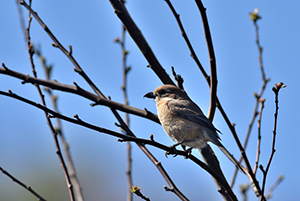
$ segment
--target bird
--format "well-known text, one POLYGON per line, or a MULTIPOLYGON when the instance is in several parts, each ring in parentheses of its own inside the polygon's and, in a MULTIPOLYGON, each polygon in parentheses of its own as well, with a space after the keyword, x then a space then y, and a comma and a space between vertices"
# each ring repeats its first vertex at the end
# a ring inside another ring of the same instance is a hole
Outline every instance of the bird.
POLYGON ((191 148, 196 148, 200 151, 206 146, 208 142, 211 142, 220 148, 223 153, 235 164, 235 166, 245 173, 245 168, 241 166, 239 162, 235 159, 223 145, 220 141, 220 137, 218 133, 221 133, 203 113, 199 106, 195 103, 190 98, 185 91, 173 85, 166 84, 158 87, 152 92, 146 93, 143 97, 154 99, 156 103, 158 117, 161 124, 164 130, 169 137, 176 143, 173 147, 178 145, 187 146, 191 148))

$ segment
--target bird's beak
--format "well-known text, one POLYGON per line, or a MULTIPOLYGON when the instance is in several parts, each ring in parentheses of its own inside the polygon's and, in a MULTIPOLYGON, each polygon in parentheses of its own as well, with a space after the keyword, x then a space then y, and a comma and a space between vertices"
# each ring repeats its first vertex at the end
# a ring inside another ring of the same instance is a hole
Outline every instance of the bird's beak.
POLYGON ((143 97, 155 99, 156 96, 152 93, 154 92, 150 92, 146 94, 143 96, 143 97))

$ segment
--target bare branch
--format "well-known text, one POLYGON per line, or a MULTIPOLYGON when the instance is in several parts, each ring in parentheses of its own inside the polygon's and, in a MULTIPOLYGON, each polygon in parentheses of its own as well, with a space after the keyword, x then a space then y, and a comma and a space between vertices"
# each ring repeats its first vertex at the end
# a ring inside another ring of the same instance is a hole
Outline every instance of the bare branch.
POLYGON ((27 190, 36 197, 40 200, 42 201, 46 201, 46 199, 44 198, 36 192, 29 186, 25 184, 13 176, 1 167, 0 166, 0 171, 4 174, 8 176, 8 177, 12 179, 12 181, 17 183, 17 184, 21 186, 27 190))
MULTIPOLYGON (((126 28, 122 25, 122 34, 121 39, 115 40, 116 41, 120 44, 122 52, 122 60, 123 80, 123 84, 121 88, 122 88, 124 101, 125 105, 129 105, 127 88, 128 74, 131 69, 131 68, 127 66, 127 62, 128 50, 126 50, 125 45, 126 28)), ((133 200, 132 191, 129 189, 133 186, 132 175, 132 152, 131 143, 127 141, 127 168, 126 173, 127 177, 128 187, 127 201, 131 201, 133 200)), ((126 113, 125 116, 126 125, 130 128, 130 122, 129 113, 126 113)))
MULTIPOLYGON (((47 120, 48 125, 52 134, 55 143, 56 149, 56 154, 57 154, 61 164, 64 174, 68 188, 70 199, 71 201, 75 201, 73 187, 67 167, 65 161, 61 152, 60 146, 57 137, 57 132, 54 127, 47 112, 45 112, 45 116, 47 120)), ((32 19, 31 14, 32 13, 28 12, 28 25, 26 29, 27 47, 28 52, 32 70, 34 77, 37 78, 37 74, 33 58, 33 55, 35 52, 33 45, 31 41, 30 32, 30 28, 32 19)), ((46 103, 44 96, 40 87, 41 86, 37 84, 35 85, 43 105, 47 108, 46 103)), ((31 4, 32 2, 33 1, 29 0, 29 4, 28 7, 31 8, 31 4)))
POLYGON ((206 9, 203 5, 201 0, 195 0, 196 3, 200 12, 201 17, 202 19, 207 46, 209 55, 210 67, 211 76, 210 77, 210 104, 208 114, 208 118, 212 121, 214 116, 216 107, 217 99, 217 77, 216 62, 214 50, 209 25, 206 14, 206 9))
MULTIPOLYGON (((136 138, 133 134, 127 135, 122 134, 103 128, 90 124, 78 118, 78 114, 76 119, 67 117, 48 108, 42 105, 29 100, 9 91, 8 93, 6 92, 0 91, 0 95, 7 96, 21 101, 33 106, 46 112, 52 115, 56 118, 60 118, 61 119, 75 124, 80 125, 85 127, 99 132, 108 134, 112 136, 120 138, 126 141, 133 141, 138 145, 142 145, 143 151, 146 151, 145 144, 147 144, 158 148, 168 152, 175 155, 174 148, 169 147, 164 145, 157 142, 152 139, 148 140, 139 138, 136 138)), ((227 182, 222 179, 216 172, 187 151, 176 150, 176 154, 184 157, 191 160, 202 168, 210 174, 223 185, 226 190, 233 199, 235 196, 227 182)), ((165 171, 161 163, 156 160, 152 154, 148 150, 149 154, 147 156, 153 161, 157 161, 154 163, 174 191, 179 198, 183 200, 188 200, 177 188, 168 175, 165 171)))
MULTIPOLYGON (((71 179, 72 183, 74 187, 74 191, 76 196, 76 200, 78 201, 82 201, 84 200, 82 190, 78 180, 73 160, 71 156, 70 150, 70 146, 66 139, 62 128, 62 124, 60 119, 56 117, 56 126, 55 128, 62 143, 64 152, 66 157, 67 166, 69 167, 69 175, 71 179)), ((46 80, 50 81, 51 74, 53 66, 47 64, 46 59, 42 54, 40 49, 35 48, 35 51, 41 62, 46 76, 46 80)), ((58 96, 53 94, 51 89, 47 88, 47 90, 45 90, 49 95, 54 109, 58 114, 58 106, 57 102, 58 96)))
POLYGON ((82 69, 79 64, 75 59, 72 54, 72 49, 69 45, 70 51, 66 50, 66 49, 59 41, 50 30, 47 26, 42 20, 36 12, 23 0, 21 0, 19 3, 25 7, 34 17, 39 23, 52 40, 53 40, 54 44, 51 44, 55 47, 59 48, 67 57, 72 62, 75 67, 75 72, 79 73, 86 81, 89 84, 96 94, 98 94, 101 98, 103 95, 100 91, 87 75, 85 73, 82 69))
POLYGON ((260 168, 263 174, 262 192, 263 193, 264 193, 266 182, 267 175, 274 155, 276 151, 275 146, 277 130, 277 125, 279 106, 279 100, 278 98, 280 89, 286 87, 282 82, 279 83, 274 85, 276 86, 272 88, 272 89, 275 95, 275 106, 274 123, 273 135, 272 148, 271 154, 269 158, 267 165, 265 170, 261 164, 260 167, 260 168))
POLYGON ((128 12, 126 8, 122 2, 118 0, 109 0, 112 5, 115 13, 122 22, 123 24, 126 28, 131 37, 139 48, 141 52, 149 63, 149 66, 156 74, 164 84, 171 84, 175 85, 174 83, 168 75, 157 59, 143 35, 134 22, 128 12))
POLYGON ((261 126, 262 114, 264 106, 265 99, 260 99, 261 106, 260 109, 258 121, 257 120, 258 126, 258 133, 257 148, 257 152, 256 157, 254 171, 253 169, 254 174, 256 174, 259 162, 260 155, 261 143, 261 126))
POLYGON ((100 97, 77 86, 77 87, 72 86, 60 83, 56 81, 50 81, 42 79, 32 77, 27 74, 27 75, 11 70, 2 63, 3 68, 0 68, 0 74, 4 74, 23 80, 22 84, 26 83, 37 84, 45 86, 50 88, 54 90, 58 90, 71 93, 76 94, 94 102, 96 103, 91 105, 93 106, 98 105, 103 105, 108 107, 117 109, 121 111, 136 115, 142 117, 146 118, 153 121, 157 123, 159 123, 159 121, 156 115, 147 110, 143 110, 129 106, 113 101, 103 98, 100 97))

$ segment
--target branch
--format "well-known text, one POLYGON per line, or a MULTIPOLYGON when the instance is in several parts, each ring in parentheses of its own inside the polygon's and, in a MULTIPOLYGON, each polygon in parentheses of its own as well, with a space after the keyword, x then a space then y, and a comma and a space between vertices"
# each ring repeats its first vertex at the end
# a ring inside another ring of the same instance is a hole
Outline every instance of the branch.
POLYGON ((17 184, 21 186, 27 190, 41 201, 46 201, 46 199, 44 198, 36 192, 29 186, 25 184, 13 176, 1 167, 0 166, 0 170, 3 174, 7 175, 11 180, 12 178, 12 181, 17 183, 17 184))
MULTIPOLYGON (((270 80, 270 78, 266 78, 265 73, 262 54, 263 52, 263 48, 260 43, 259 30, 258 23, 257 25, 257 20, 258 20, 262 18, 257 14, 258 10, 259 9, 255 9, 253 13, 250 13, 250 17, 253 22, 254 22, 256 39, 255 40, 256 44, 258 49, 259 55, 258 59, 262 77, 262 86, 259 93, 254 93, 254 95, 256 99, 256 101, 253 114, 250 122, 249 125, 243 145, 244 149, 246 149, 253 125, 255 121, 255 120, 259 113, 258 108, 260 100, 266 88, 267 84, 270 80)), ((238 172, 238 169, 236 168, 234 175, 232 179, 231 186, 233 186, 238 172)), ((239 160, 239 162, 241 162, 243 158, 242 159, 242 155, 239 160)))
MULTIPOLYGON (((49 29, 46 25, 40 18, 37 14, 37 13, 32 10, 24 1, 20 1, 20 3, 28 9, 44 29, 45 31, 51 38, 54 42, 53 46, 59 48, 71 61, 74 65, 75 67, 75 71, 79 73, 87 82, 92 88, 101 100, 106 100, 107 98, 101 92, 94 84, 84 72, 79 65, 72 55, 72 49, 70 45, 70 51, 68 52, 61 44, 49 29)), ((173 82, 161 67, 154 65, 156 66, 152 68, 155 69, 159 69, 158 73, 162 75, 161 77, 165 80, 165 82, 172 84, 173 82)), ((143 146, 140 146, 149 158, 154 158, 152 161, 153 163, 156 160, 148 150, 143 146)), ((110 107, 112 111, 120 123, 123 124, 123 120, 122 119, 114 108, 110 107)), ((183 200, 187 200, 181 192, 177 190, 177 195, 181 196, 183 200)), ((155 65, 155 60, 154 54, 150 51, 150 57, 154 59, 150 60, 153 61, 155 65)), ((73 83, 75 84, 77 88, 79 88, 78 84, 73 83)), ((146 116, 149 113, 146 109, 146 116)), ((147 54, 149 53, 145 52, 143 53, 147 54)), ((157 117, 155 121, 158 121, 157 117)), ((164 169, 159 170, 162 172, 163 170, 164 169)), ((167 180, 170 184, 171 180, 169 181, 167 180)), ((166 172, 164 173, 168 176, 166 172)), ((159 64, 157 60, 156 60, 158 64, 159 64)), ((128 132, 129 128, 128 130, 125 132, 128 132)), ((121 5, 121 2, 117 2, 120 3, 121 5)), ((174 187, 176 187, 175 184, 174 187)))
MULTIPOLYGON (((73 187, 67 167, 65 161, 61 152, 60 146, 57 137, 57 132, 54 127, 47 112, 45 112, 45 116, 54 140, 56 148, 56 154, 57 154, 61 164, 64 174, 68 188, 69 194, 71 201, 75 201, 73 187)), ((32 70, 34 77, 37 78, 37 74, 33 58, 33 55, 35 52, 33 45, 31 42, 30 32, 30 28, 32 19, 31 14, 32 13, 28 12, 28 25, 26 29, 27 47, 27 49, 32 70)), ((36 84, 38 85, 35 85, 41 100, 43 106, 47 107, 46 102, 44 96, 40 87, 40 85, 36 84)), ((29 0, 29 3, 28 7, 31 8, 31 4, 32 2, 33 1, 29 0)))
POLYGON ((33 77, 32 77, 27 74, 26 75, 15 71, 11 70, 2 63, 3 68, 0 68, 0 74, 4 74, 7 75, 23 80, 22 84, 27 83, 36 84, 43 85, 43 86, 51 88, 51 89, 76 94, 94 102, 96 102, 91 106, 100 105, 106 106, 110 108, 114 108, 124 112, 132 114, 149 119, 157 123, 159 123, 159 121, 156 115, 147 110, 143 110, 129 106, 113 101, 100 97, 79 87, 78 85, 74 86, 69 85, 60 83, 56 81, 50 81, 33 77))
MULTIPOLYGON (((129 105, 127 88, 128 74, 131 69, 130 65, 128 68, 126 61, 127 61, 127 57, 129 52, 126 50, 125 45, 126 28, 122 25, 122 34, 121 39, 117 39, 114 41, 120 44, 122 52, 122 60, 123 80, 123 84, 121 88, 122 88, 124 101, 125 105, 129 105)), ((127 141, 127 169, 126 173, 127 177, 128 187, 127 201, 132 201, 133 199, 132 192, 130 188, 132 188, 133 184, 132 177, 132 152, 131 143, 127 141)), ((130 122, 129 113, 126 113, 125 116, 126 125, 130 128, 130 122)))
POLYGON ((279 107, 279 102, 278 98, 280 89, 287 87, 281 82, 277 84, 274 85, 276 86, 272 88, 272 89, 275 95, 275 107, 274 121, 273 138, 271 156, 270 154, 269 160, 267 164, 265 171, 262 165, 260 165, 260 168, 263 174, 262 192, 263 193, 264 193, 266 181, 267 176, 271 163, 273 159, 273 157, 276 151, 275 146, 276 137, 277 131, 277 123, 279 107))
MULTIPOLYGON (((165 0, 173 14, 175 18, 180 29, 182 35, 190 51, 192 57, 198 66, 200 70, 204 76, 208 84, 210 84, 210 78, 207 74, 202 65, 196 54, 186 33, 179 16, 176 11, 172 4, 169 0, 165 0)), ((206 146, 201 152, 202 156, 207 164, 222 176, 225 181, 227 182, 223 173, 220 167, 219 162, 210 146, 206 146)), ((216 104, 216 84, 215 86, 213 82, 214 87, 211 87, 211 94, 213 97, 211 96, 210 100, 210 107, 208 115, 208 117, 212 122, 213 118, 216 104)), ((230 197, 229 198, 227 193, 216 179, 215 182, 216 184, 219 189, 217 190, 221 193, 225 200, 229 200, 234 199, 230 197)), ((177 81, 179 88, 183 89, 182 82, 179 82, 181 77, 178 77, 175 72, 173 67, 172 66, 172 71, 174 76, 177 81)), ((204 27, 204 28, 208 28, 208 24, 207 19, 206 21, 202 23, 207 23, 204 27)), ((214 68, 210 68, 213 70, 217 70, 216 69, 214 64, 214 68)), ((208 31, 209 33, 209 28, 208 31)), ((213 44, 208 44, 211 45, 213 44)))
POLYGON ((207 46, 209 55, 210 67, 211 76, 210 79, 210 103, 208 115, 208 118, 212 121, 214 116, 216 107, 217 99, 217 80, 216 61, 215 56, 212 39, 211 37, 209 25, 206 14, 206 9, 203 5, 201 0, 195 0, 196 3, 200 12, 200 13, 202 19, 207 46))
POLYGON ((258 126, 258 133, 257 148, 257 152, 256 157, 254 171, 253 169, 254 174, 256 174, 259 162, 260 155, 261 143, 261 128, 262 112, 263 112, 265 99, 260 99, 261 106, 260 109, 258 121, 257 120, 258 126))
POLYGON ((129 14, 126 8, 122 2, 118 0, 110 0, 110 2, 114 9, 115 14, 116 14, 126 28, 131 37, 139 48, 141 52, 144 56, 148 62, 151 68, 164 84, 171 84, 175 85, 174 83, 166 72, 161 65, 154 54, 146 40, 141 32, 129 14))
MULTIPOLYGON (((74 191, 76 196, 76 200, 78 201, 82 201, 84 200, 82 191, 76 172, 75 167, 70 151, 70 146, 66 139, 62 128, 62 124, 60 119, 56 117, 56 126, 55 128, 62 143, 64 151, 66 158, 67 165, 69 168, 69 173, 72 183, 74 187, 74 191)), ((42 54, 40 49, 35 48, 35 52, 39 58, 42 64, 46 77, 47 80, 50 81, 51 74, 53 66, 51 65, 47 65, 46 59, 42 54)), ((58 96, 53 94, 52 90, 47 88, 45 91, 49 94, 54 110, 54 111, 58 112, 58 106, 57 102, 58 96)))
POLYGON ((72 54, 72 46, 69 46, 69 51, 63 46, 50 30, 47 26, 38 15, 24 0, 21 0, 19 3, 25 7, 34 17, 53 41, 55 43, 51 44, 55 47, 60 49, 67 57, 72 62, 75 67, 75 72, 79 73, 87 82, 91 87, 94 91, 96 93, 100 96, 104 95, 100 92, 100 91, 87 75, 85 73, 82 69, 79 64, 75 59, 72 54))
MULTIPOLYGON (((21 101, 33 106, 46 112, 52 115, 56 118, 59 118, 66 121, 97 131, 101 133, 105 133, 110 135, 116 137, 124 139, 120 141, 132 141, 136 143, 145 147, 146 144, 156 147, 170 153, 171 154, 175 154, 174 149, 170 147, 164 145, 157 142, 152 139, 149 140, 145 139, 137 138, 131 135, 126 135, 119 133, 103 128, 90 124, 84 121, 77 116, 79 115, 74 115, 75 119, 65 116, 50 109, 42 105, 29 100, 9 91, 8 93, 6 92, 0 91, 0 95, 4 95, 21 101)), ((176 150, 176 154, 183 156, 191 160, 205 170, 210 174, 223 185, 226 190, 230 196, 235 197, 230 187, 214 170, 210 168, 204 163, 194 156, 186 151, 176 150)), ((160 171, 164 170, 160 162, 157 161, 156 165, 160 171)), ((187 198, 178 196, 183 200, 188 200, 187 198)), ((171 179, 166 181, 173 183, 171 179)), ((163 177, 169 177, 167 174, 163 177)), ((178 194, 181 191, 177 191, 178 194)), ((149 157, 151 155, 146 155, 149 157)), ((176 188, 173 190, 176 191, 176 188)), ((176 187, 175 185, 172 187, 176 187)))

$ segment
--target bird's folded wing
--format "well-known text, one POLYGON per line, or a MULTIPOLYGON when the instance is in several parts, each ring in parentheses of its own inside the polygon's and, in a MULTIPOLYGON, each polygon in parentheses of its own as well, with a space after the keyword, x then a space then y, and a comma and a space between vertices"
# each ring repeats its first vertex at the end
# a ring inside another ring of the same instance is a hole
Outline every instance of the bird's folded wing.
POLYGON ((172 114, 179 116, 188 120, 206 127, 210 129, 222 133, 217 129, 216 129, 209 119, 206 117, 198 106, 194 104, 191 104, 187 101, 185 101, 181 100, 180 102, 176 101, 169 101, 167 105, 168 105, 168 108, 172 114))

